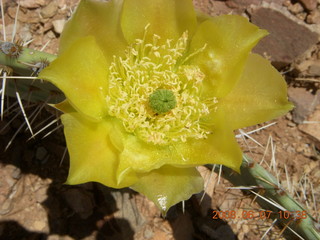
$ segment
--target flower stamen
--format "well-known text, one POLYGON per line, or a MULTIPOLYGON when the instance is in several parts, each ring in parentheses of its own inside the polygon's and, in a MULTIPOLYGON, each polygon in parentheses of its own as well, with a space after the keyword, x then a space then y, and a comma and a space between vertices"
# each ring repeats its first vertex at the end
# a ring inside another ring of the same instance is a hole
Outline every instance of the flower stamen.
POLYGON ((185 142, 188 138, 202 139, 212 132, 205 129, 203 122, 204 117, 208 115, 213 107, 208 102, 213 102, 200 98, 201 94, 202 83, 205 76, 198 66, 194 65, 188 65, 187 61, 195 55, 202 51, 206 46, 194 52, 188 52, 188 35, 186 31, 179 39, 175 41, 170 39, 163 42, 159 36, 154 35, 152 42, 146 42, 145 38, 136 40, 134 44, 128 47, 126 51, 125 57, 115 57, 109 68, 110 72, 109 79, 109 93, 106 99, 108 110, 110 115, 122 120, 123 125, 128 132, 134 133, 144 141, 156 144, 166 144, 180 141, 185 142))

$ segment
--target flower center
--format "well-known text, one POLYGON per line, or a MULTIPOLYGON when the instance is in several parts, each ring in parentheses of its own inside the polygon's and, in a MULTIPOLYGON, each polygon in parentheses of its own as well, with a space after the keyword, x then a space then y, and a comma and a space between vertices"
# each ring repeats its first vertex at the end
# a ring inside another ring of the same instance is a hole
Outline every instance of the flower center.
POLYGON ((169 112, 172 109, 176 107, 176 99, 173 92, 171 90, 163 89, 158 89, 152 93, 149 97, 149 103, 152 110, 156 113, 161 114, 169 112))
POLYGON ((164 43, 159 43, 160 37, 154 34, 152 43, 146 43, 145 37, 142 39, 137 39, 135 43, 127 48, 126 53, 124 57, 115 57, 109 68, 109 91, 106 99, 109 115, 121 119, 124 126, 127 131, 135 134, 144 141, 156 144, 167 144, 180 141, 184 142, 191 138, 199 139, 206 138, 211 132, 206 129, 203 119, 208 115, 216 102, 215 98, 209 99, 202 99, 200 95, 203 80, 205 76, 197 65, 187 65, 186 62, 196 54, 204 50, 205 47, 191 53, 188 52, 188 36, 186 32, 175 42, 172 40, 168 40, 164 43))

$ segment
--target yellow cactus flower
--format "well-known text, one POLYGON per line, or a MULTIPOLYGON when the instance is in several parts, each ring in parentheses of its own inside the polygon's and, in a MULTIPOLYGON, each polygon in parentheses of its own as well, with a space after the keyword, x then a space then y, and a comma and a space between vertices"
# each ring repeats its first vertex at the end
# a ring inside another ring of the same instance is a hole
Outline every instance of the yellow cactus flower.
POLYGON ((66 25, 60 40, 60 50, 58 58, 40 73, 39 78, 49 81, 54 84, 64 92, 67 100, 55 106, 65 113, 61 116, 70 157, 70 167, 67 184, 79 184, 91 181, 99 182, 113 188, 130 187, 144 194, 155 203, 165 213, 171 205, 190 197, 204 188, 202 180, 195 166, 206 164, 222 164, 238 171, 242 160, 242 154, 235 139, 233 130, 270 120, 287 112, 293 107, 287 100, 286 84, 280 74, 262 57, 251 53, 251 50, 267 32, 250 23, 243 17, 230 15, 214 17, 200 16, 196 14, 191 0, 115 0, 107 2, 98 2, 90 0, 82 0, 72 18, 66 25))

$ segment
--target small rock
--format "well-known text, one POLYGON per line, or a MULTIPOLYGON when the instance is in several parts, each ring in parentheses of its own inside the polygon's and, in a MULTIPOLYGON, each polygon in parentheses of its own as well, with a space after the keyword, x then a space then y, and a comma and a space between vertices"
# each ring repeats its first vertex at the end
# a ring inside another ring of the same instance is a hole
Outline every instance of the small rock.
POLYGON ((38 203, 40 203, 44 202, 47 198, 47 188, 45 187, 41 187, 43 188, 38 189, 35 194, 35 198, 38 203))
MULTIPOLYGON (((19 14, 19 21, 25 23, 38 23, 40 22, 39 11, 37 11, 38 9, 34 11, 28 10, 24 12, 25 11, 20 11, 19 14)), ((16 8, 14 7, 9 7, 7 11, 8 15, 12 18, 15 19, 16 13, 16 8)))
POLYGON ((47 239, 48 240, 61 240, 60 236, 58 235, 49 235, 47 239))
POLYGON ((12 200, 8 198, 3 202, 1 203, 0 210, 0 215, 4 215, 8 213, 12 210, 13 206, 12 205, 12 200))
POLYGON ((225 2, 215 1, 213 1, 212 4, 211 15, 216 15, 227 14, 231 14, 229 13, 234 12, 234 10, 226 5, 225 2))
POLYGON ((244 8, 248 7, 252 4, 257 5, 260 3, 260 0, 227 0, 226 3, 227 6, 231 8, 244 8))
POLYGON ((47 32, 51 30, 53 27, 53 25, 51 21, 46 21, 43 26, 42 30, 43 32, 47 32))
POLYGON ((1 181, 1 182, 0 186, 4 186, 2 184, 6 183, 6 186, 9 188, 14 187, 14 186, 17 182, 18 179, 19 181, 19 175, 21 174, 21 170, 17 167, 14 165, 13 165, 10 164, 5 166, 6 175, 2 176, 4 177, 4 181, 1 181))
POLYGON ((56 37, 54 32, 53 31, 49 31, 46 33, 46 37, 48 37, 50 39, 55 39, 56 37))
POLYGON ((16 180, 20 179, 21 177, 21 172, 20 168, 15 168, 11 174, 11 177, 16 180))
POLYGON ((316 146, 319 150, 320 148, 320 123, 319 125, 320 119, 320 106, 318 106, 316 110, 314 112, 308 119, 304 124, 300 124, 299 127, 300 130, 308 135, 311 139, 311 140, 316 141, 316 146))
POLYGON ((304 9, 300 3, 296 3, 294 4, 289 6, 288 9, 289 11, 295 14, 300 13, 304 11, 304 9))
POLYGON ((285 116, 287 120, 291 121, 292 120, 292 116, 291 112, 288 112, 285 116))
POLYGON ((304 21, 305 21, 306 17, 307 17, 307 13, 305 12, 301 12, 297 14, 296 13, 296 17, 301 20, 304 21))
POLYGON ((58 5, 60 9, 64 9, 66 6, 66 0, 58 0, 58 5))
POLYGON ((20 7, 27 8, 37 8, 45 5, 46 4, 46 0, 21 0, 19 1, 20 7))
MULTIPOLYGON (((249 5, 261 5, 262 0, 227 0, 226 3, 226 4, 228 7, 237 9, 240 8, 247 8, 251 6, 249 5)), ((275 3, 280 5, 284 3, 286 1, 284 0, 264 0, 264 2, 271 3, 275 3)))
POLYGON ((147 239, 151 239, 154 235, 154 234, 150 226, 147 226, 145 230, 144 231, 144 238, 147 239))
POLYGON ((43 18, 50 18, 52 17, 57 13, 58 9, 58 2, 56 1, 51 1, 48 5, 41 9, 40 13, 43 18))
POLYGON ((290 127, 295 127, 296 125, 296 124, 290 121, 290 122, 287 123, 287 126, 290 127))
POLYGON ((272 9, 266 8, 257 8, 252 10, 251 14, 251 19, 253 23, 257 25, 261 28, 268 30, 270 33, 268 36, 261 40, 259 44, 254 48, 254 52, 264 55, 265 53, 269 56, 271 56, 271 60, 276 67, 280 68, 293 62, 294 59, 308 50, 311 46, 315 45, 318 41, 318 36, 316 33, 312 32, 306 27, 295 22, 287 17, 281 13, 272 9), (304 41, 301 41, 301 36, 303 36, 304 41))
POLYGON ((308 158, 312 156, 312 154, 310 146, 307 144, 303 144, 299 145, 296 149, 297 152, 305 156, 305 157, 309 157, 308 158))
MULTIPOLYGON (((269 3, 274 3, 280 5, 284 5, 287 0, 263 0, 264 2, 269 3)), ((261 4, 261 0, 259 3, 261 4)))
POLYGON ((302 4, 305 9, 310 11, 316 9, 317 5, 317 0, 300 0, 298 1, 302 4))
POLYGON ((40 221, 38 220, 34 222, 33 226, 36 231, 41 231, 46 227, 46 223, 44 221, 40 221))
POLYGON ((75 239, 69 236, 63 235, 65 236, 61 236, 57 234, 52 235, 50 234, 47 239, 48 240, 73 240, 75 239))
POLYGON ((21 39, 25 42, 26 42, 32 39, 32 35, 30 31, 30 27, 29 24, 25 24, 20 28, 19 32, 17 32, 20 38, 21 39))
POLYGON ((317 62, 313 64, 309 67, 308 72, 311 76, 318 76, 316 77, 320 76, 320 62, 317 62))
POLYGON ((313 10, 307 17, 306 21, 308 22, 306 23, 313 24, 320 24, 320 10, 313 10))
POLYGON ((286 7, 290 7, 288 6, 292 5, 291 1, 289 0, 284 0, 283 4, 282 5, 286 7))
POLYGON ((295 105, 295 107, 293 111, 293 121, 298 124, 303 123, 303 122, 314 110, 317 105, 320 104, 320 99, 319 92, 318 92, 314 95, 308 91, 302 88, 292 88, 292 87, 288 89, 288 93, 290 101, 295 105))
POLYGON ((54 29, 55 32, 59 34, 61 34, 63 29, 66 22, 66 20, 64 19, 58 19, 60 20, 55 20, 52 22, 54 29))
MULTIPOLYGON (((164 232, 161 228, 160 230, 158 229, 157 228, 154 232, 154 236, 153 240, 167 240, 168 238, 168 232, 164 232)), ((173 239, 171 238, 170 238, 168 239, 173 239)))
MULTIPOLYGON (((318 167, 318 162, 316 161, 310 161, 309 163, 303 166, 304 171, 302 172, 305 174, 310 176, 310 175, 313 171, 317 171, 318 167)), ((310 146, 309 147, 310 149, 310 146)))
POLYGON ((305 75, 309 68, 314 62, 314 60, 306 60, 304 61, 303 61, 299 63, 295 64, 295 66, 294 67, 298 74, 302 74, 301 73, 305 75))
POLYGON ((212 16, 217 16, 223 14, 227 14, 233 11, 234 13, 234 10, 227 6, 225 2, 218 1, 200 0, 194 0, 194 6, 202 12, 212 16))

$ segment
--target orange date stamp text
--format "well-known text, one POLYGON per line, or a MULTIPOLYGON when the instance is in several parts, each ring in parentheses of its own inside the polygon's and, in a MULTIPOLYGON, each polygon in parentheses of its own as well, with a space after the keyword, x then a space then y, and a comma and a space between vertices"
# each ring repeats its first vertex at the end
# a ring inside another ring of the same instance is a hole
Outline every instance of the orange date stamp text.
POLYGON ((272 218, 289 219, 306 219, 307 217, 307 212, 305 211, 296 211, 292 212, 288 211, 281 211, 275 212, 267 210, 256 211, 252 210, 245 210, 241 211, 231 210, 214 210, 212 213, 212 219, 227 219, 225 220, 232 219, 268 219, 272 218))

